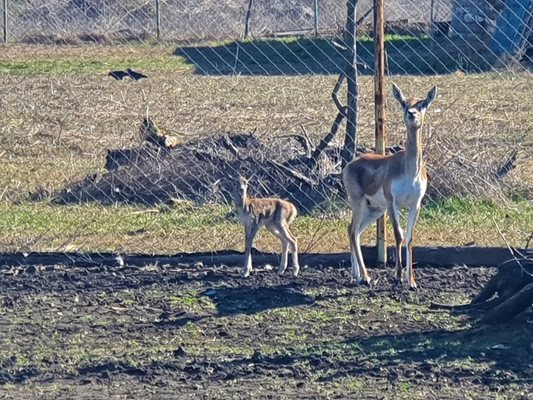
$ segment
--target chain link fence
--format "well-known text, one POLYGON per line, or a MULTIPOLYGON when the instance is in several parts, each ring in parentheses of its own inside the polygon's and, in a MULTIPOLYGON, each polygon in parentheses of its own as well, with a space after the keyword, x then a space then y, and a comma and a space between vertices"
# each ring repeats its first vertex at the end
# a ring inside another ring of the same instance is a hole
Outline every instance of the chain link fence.
MULTIPOLYGON (((154 1, 74 0, 4 2, 4 47, 0 60, 2 96, 0 100, 2 171, 1 175, 1 247, 3 251, 109 251, 168 253, 243 248, 244 238, 233 211, 232 186, 240 174, 250 179, 250 196, 287 198, 297 206, 300 215, 292 230, 299 239, 301 252, 347 252, 346 230, 349 214, 340 180, 342 133, 329 135, 337 112, 330 95, 347 62, 343 33, 346 17, 346 1, 331 0, 253 1, 154 1)), ((417 233, 419 245, 525 245, 533 226, 531 203, 533 167, 531 160, 533 128, 532 110, 532 0, 424 0, 397 0, 385 2, 387 87, 394 81, 408 94, 423 97, 433 85, 439 86, 439 96, 428 116, 424 132, 425 157, 431 179, 417 233)), ((374 138, 372 1, 358 2, 358 56, 360 79, 358 134, 358 153, 373 151, 374 138)), ((388 153, 402 149, 406 133, 400 110, 387 92, 386 128, 388 153)), ((277 240, 267 234, 258 237, 257 248, 279 252, 277 240)), ((373 244, 373 228, 366 232, 364 242, 373 244)))

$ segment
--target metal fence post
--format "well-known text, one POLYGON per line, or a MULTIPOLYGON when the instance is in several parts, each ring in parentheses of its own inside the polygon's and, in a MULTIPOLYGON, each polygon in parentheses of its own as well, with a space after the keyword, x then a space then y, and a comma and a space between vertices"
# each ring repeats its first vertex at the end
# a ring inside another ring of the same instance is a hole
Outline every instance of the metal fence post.
POLYGON ((3 0, 3 35, 4 43, 8 44, 8 0, 3 0))
POLYGON ((314 0, 314 35, 317 36, 318 34, 319 17, 319 13, 318 0, 314 0))
POLYGON ((244 37, 245 39, 248 37, 249 31, 249 24, 251 15, 251 11, 253 3, 253 0, 249 0, 248 6, 245 19, 245 24, 244 37))
POLYGON ((161 32, 161 15, 160 4, 160 0, 156 0, 156 34, 157 40, 160 40, 161 32))

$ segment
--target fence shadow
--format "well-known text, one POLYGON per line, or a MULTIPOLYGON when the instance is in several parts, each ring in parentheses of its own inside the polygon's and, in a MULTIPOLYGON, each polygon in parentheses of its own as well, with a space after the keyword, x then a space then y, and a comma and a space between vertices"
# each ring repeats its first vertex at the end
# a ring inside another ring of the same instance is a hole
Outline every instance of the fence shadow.
MULTIPOLYGON (((180 47, 175 50, 175 55, 184 57, 186 61, 195 66, 195 72, 199 75, 240 75, 263 76, 288 76, 314 74, 324 75, 339 74, 346 66, 346 51, 333 43, 339 43, 341 39, 323 38, 292 38, 290 39, 270 39, 250 41, 237 41, 209 46, 196 46, 180 47)), ((469 58, 458 54, 469 54, 457 44, 452 42, 447 38, 432 40, 426 37, 406 36, 391 36, 386 41, 387 73, 397 75, 423 75, 446 74, 461 70, 468 72, 481 72, 490 68, 490 57, 483 55, 476 51, 469 51, 473 55, 469 58)), ((357 45, 359 72, 362 76, 373 74, 374 64, 374 42, 369 38, 360 38, 357 45)))
POLYGON ((260 367, 274 368, 280 365, 296 370, 307 363, 324 372, 319 380, 326 382, 333 382, 348 376, 353 377, 380 377, 388 379, 392 383, 398 383, 407 376, 426 381, 434 379, 437 386, 440 379, 456 382, 460 381, 484 384, 532 383, 531 369, 527 367, 532 362, 532 356, 523 350, 522 346, 527 345, 533 336, 527 328, 514 325, 509 333, 504 329, 470 329, 454 331, 438 330, 433 331, 371 336, 366 338, 356 337, 347 341, 337 350, 333 349, 324 356, 324 347, 311 348, 304 354, 265 356, 254 354, 253 358, 245 358, 228 362, 236 375, 242 366, 254 362, 260 367))

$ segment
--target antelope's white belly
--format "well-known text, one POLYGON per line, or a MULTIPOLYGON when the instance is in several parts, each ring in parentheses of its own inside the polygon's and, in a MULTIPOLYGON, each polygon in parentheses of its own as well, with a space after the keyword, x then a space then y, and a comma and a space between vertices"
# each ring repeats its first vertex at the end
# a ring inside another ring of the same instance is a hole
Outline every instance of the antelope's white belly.
POLYGON ((391 185, 391 190, 394 201, 397 206, 403 208, 409 208, 418 204, 425 194, 427 186, 427 181, 423 179, 419 176, 414 179, 402 178, 403 179, 394 180, 391 185))

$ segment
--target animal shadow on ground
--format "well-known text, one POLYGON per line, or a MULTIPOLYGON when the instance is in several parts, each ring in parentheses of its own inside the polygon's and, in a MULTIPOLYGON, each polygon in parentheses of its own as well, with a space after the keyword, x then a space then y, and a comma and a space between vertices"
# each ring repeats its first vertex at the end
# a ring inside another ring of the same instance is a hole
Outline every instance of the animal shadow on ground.
POLYGON ((298 291, 292 283, 287 285, 272 287, 232 287, 207 290, 202 294, 210 297, 212 302, 217 306, 217 316, 225 316, 237 314, 255 314, 270 309, 286 307, 293 307, 313 303, 314 299, 298 291))

